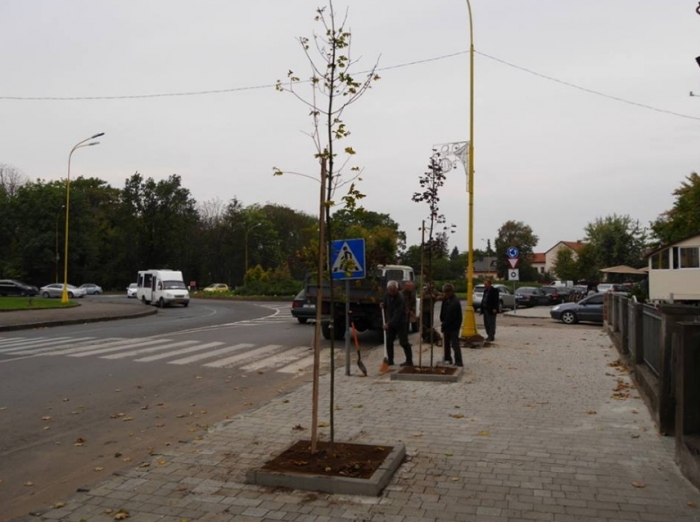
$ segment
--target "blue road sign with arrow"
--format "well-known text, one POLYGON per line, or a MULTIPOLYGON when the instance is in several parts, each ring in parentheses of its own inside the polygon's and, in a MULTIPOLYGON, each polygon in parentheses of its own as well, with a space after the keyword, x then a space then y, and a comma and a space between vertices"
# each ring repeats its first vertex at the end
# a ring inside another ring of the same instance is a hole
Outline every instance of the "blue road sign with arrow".
POLYGON ((511 259, 515 259, 519 257, 519 250, 515 247, 509 247, 507 251, 507 257, 511 259))

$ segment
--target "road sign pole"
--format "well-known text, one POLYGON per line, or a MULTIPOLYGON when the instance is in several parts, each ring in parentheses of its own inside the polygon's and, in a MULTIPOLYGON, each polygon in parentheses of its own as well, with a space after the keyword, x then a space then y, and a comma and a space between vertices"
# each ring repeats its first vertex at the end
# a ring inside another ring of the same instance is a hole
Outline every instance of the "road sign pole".
POLYGON ((346 376, 350 376, 350 337, 351 333, 350 328, 350 301, 349 297, 350 293, 350 280, 346 278, 345 283, 345 321, 346 325, 345 338, 345 372, 346 376))

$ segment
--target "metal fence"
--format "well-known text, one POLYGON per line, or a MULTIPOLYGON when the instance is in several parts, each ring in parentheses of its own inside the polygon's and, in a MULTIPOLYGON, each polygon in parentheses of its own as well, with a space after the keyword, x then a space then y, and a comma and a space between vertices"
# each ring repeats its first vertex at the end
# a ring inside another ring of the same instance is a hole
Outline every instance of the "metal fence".
POLYGON ((658 376, 660 376, 662 343, 662 315, 655 307, 644 305, 642 316, 643 328, 643 337, 642 341, 643 351, 643 358, 648 367, 658 376))

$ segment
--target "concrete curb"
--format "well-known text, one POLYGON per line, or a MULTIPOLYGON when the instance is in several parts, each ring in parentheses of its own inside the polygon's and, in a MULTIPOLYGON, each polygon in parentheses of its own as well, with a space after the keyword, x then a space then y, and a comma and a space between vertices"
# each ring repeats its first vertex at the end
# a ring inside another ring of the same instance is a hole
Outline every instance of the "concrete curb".
POLYGON ((158 312, 156 308, 135 313, 110 316, 106 317, 93 317, 59 320, 7 325, 0 325, 0 332, 13 331, 49 327, 62 326, 69 325, 111 321, 123 319, 136 318, 144 317, 156 314, 158 312))
POLYGON ((390 379, 393 381, 408 381, 431 382, 442 382, 451 383, 458 382, 464 372, 463 367, 456 367, 455 373, 451 375, 421 374, 413 374, 407 373, 405 374, 397 372, 392 373, 390 379))
POLYGON ((396 443, 384 462, 369 479, 362 479, 346 477, 332 477, 320 475, 293 473, 270 472, 261 469, 251 470, 246 473, 246 482, 253 484, 269 487, 281 487, 300 490, 321 492, 335 494, 374 496, 379 496, 403 461, 406 454, 404 443, 396 443))

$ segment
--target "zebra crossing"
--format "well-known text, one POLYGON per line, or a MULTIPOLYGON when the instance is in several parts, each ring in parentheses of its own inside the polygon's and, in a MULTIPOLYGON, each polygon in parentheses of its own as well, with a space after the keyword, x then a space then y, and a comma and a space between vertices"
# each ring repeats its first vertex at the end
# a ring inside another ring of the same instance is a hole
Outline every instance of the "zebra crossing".
MULTIPOLYGON (((188 365, 198 365, 206 368, 221 369, 235 368, 246 373, 253 373, 273 371, 288 375, 301 374, 312 369, 313 363, 313 352, 310 346, 285 346, 277 344, 259 345, 248 343, 229 344, 225 342, 204 342, 196 340, 177 340, 166 338, 147 338, 143 339, 80 337, 47 337, 33 338, 14 337, 0 339, 0 362, 17 358, 61 356, 75 358, 95 357, 106 360, 129 360, 140 364, 157 362, 179 366, 188 365)), ((321 354, 321 369, 328 368, 330 361, 328 350, 323 350, 321 354)))

